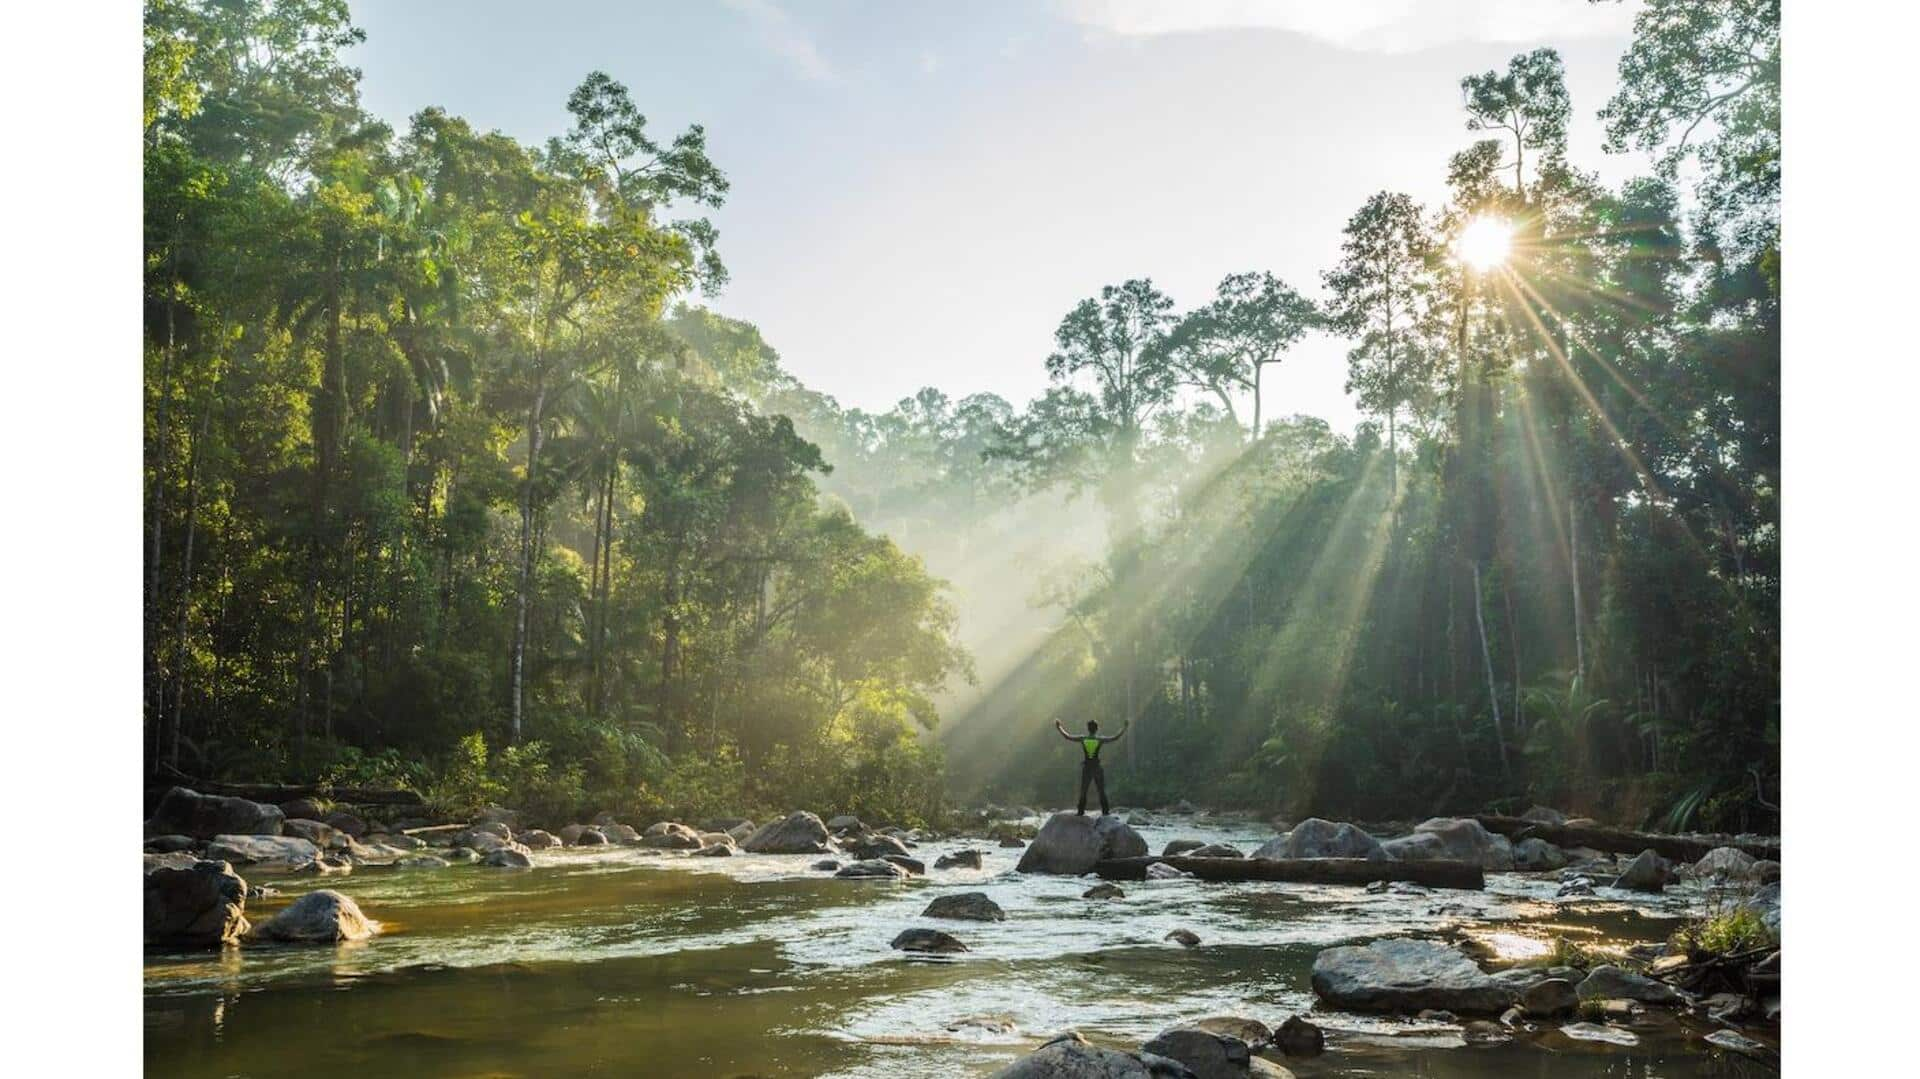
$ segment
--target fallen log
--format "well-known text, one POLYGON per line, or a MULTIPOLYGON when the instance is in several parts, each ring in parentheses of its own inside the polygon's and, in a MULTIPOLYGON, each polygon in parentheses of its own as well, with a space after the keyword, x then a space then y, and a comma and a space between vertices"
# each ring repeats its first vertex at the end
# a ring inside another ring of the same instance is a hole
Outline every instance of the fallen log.
POLYGON ((1540 838, 1561 847, 1586 847, 1609 853, 1635 855, 1650 848, 1663 857, 1693 863, 1718 847, 1734 847, 1757 859, 1781 861, 1780 841, 1776 838, 1742 837, 1720 834, 1673 835, 1580 824, 1559 824, 1495 815, 1480 815, 1475 818, 1487 830, 1516 841, 1526 838, 1540 838))
POLYGON ((275 805, 301 798, 316 797, 347 804, 413 807, 422 807, 426 804, 420 794, 412 790, 333 787, 317 784, 292 785, 227 783, 196 778, 177 772, 156 784, 163 794, 166 787, 182 786, 199 793, 240 798, 275 805))
POLYGON ((1265 881, 1358 885, 1381 881, 1402 881, 1440 888, 1479 890, 1485 886, 1482 867, 1471 862, 1438 860, 1411 862, 1346 858, 1284 859, 1198 858, 1185 856, 1144 856, 1100 861, 1093 872, 1108 880, 1145 880, 1147 867, 1157 862, 1211 881, 1265 881))

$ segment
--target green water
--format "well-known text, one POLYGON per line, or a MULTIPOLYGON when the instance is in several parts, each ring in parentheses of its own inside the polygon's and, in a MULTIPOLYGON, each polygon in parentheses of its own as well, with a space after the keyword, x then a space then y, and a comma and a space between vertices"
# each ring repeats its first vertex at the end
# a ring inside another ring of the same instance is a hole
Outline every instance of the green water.
MULTIPOLYGON (((1472 933, 1507 955, 1525 955, 1557 932, 1606 946, 1663 938, 1699 899, 1683 891, 1642 901, 1555 904, 1553 880, 1497 874, 1486 892, 1372 896, 1354 887, 1268 884, 1132 883, 1117 903, 1079 899, 1089 881, 1013 874, 1018 853, 973 843, 988 853, 983 870, 936 870, 907 883, 835 880, 805 868, 812 858, 768 856, 704 859, 618 848, 539 852, 530 872, 461 866, 438 870, 364 869, 323 883, 353 895, 383 931, 371 941, 329 948, 252 946, 218 953, 147 953, 145 1057, 148 1076, 662 1076, 985 1076, 1069 1026, 1100 1042, 1131 1049, 1167 1026, 1212 1014, 1241 1014, 1273 1023, 1314 1006, 1307 979, 1314 954, 1326 946, 1412 931, 1472 933), (918 915, 936 893, 983 889, 1008 912, 1004 923, 933 922, 918 915), (907 958, 887 944, 903 927, 938 924, 972 947, 956 959, 907 958), (1196 931, 1203 943, 1190 951, 1162 940, 1176 926, 1196 931)), ((1636 1077, 1769 1075, 1772 1070, 1703 1045, 1700 1029, 1654 1015, 1632 1049, 1575 1042, 1553 1032, 1495 1047, 1466 1047, 1448 1025, 1315 1012, 1331 1050, 1315 1061, 1287 1061, 1301 1078, 1344 1076, 1636 1077)), ((1264 837, 1258 827, 1189 824, 1141 829, 1155 849, 1176 835, 1234 842, 1245 850, 1264 837)), ((259 878, 284 894, 248 905, 256 922, 322 881, 259 878)), ((930 863, 955 842, 923 845, 915 854, 930 863)))

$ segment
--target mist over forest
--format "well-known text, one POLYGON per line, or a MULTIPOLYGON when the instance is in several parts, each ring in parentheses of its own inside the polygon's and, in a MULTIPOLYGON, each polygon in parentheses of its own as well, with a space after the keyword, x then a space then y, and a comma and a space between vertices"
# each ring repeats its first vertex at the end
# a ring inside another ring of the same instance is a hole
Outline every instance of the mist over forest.
POLYGON ((845 407, 782 370, 778 346, 726 304, 726 240, 706 218, 731 189, 699 126, 662 132, 615 77, 587 71, 566 103, 572 125, 538 146, 482 130, 427 103, 400 129, 368 116, 342 56, 360 37, 342 0, 147 0, 144 123, 144 754, 160 778, 410 787, 441 807, 504 804, 576 820, 601 811, 674 819, 807 808, 915 825, 982 801, 1061 805, 1071 794, 1053 720, 1131 732, 1109 752, 1116 799, 1385 819, 1545 805, 1664 829, 1778 830, 1780 685, 1779 41, 1777 5, 1648 3, 1610 101, 1572 101, 1551 48, 1432 89, 1462 97, 1458 153, 1431 164, 1451 194, 1427 206, 1387 186, 1352 207, 1340 259, 1317 279, 1284 281, 1249 265, 1207 295, 1167 296, 1147 266, 1121 266, 1030 349, 1050 386, 1030 402, 925 389, 881 414, 845 407), (1348 434, 1261 390, 1302 336, 1323 331, 1350 341, 1348 388, 1368 419, 1348 434), (1574 110, 1600 114, 1609 150, 1643 163, 1639 177, 1611 188, 1567 162, 1574 110))

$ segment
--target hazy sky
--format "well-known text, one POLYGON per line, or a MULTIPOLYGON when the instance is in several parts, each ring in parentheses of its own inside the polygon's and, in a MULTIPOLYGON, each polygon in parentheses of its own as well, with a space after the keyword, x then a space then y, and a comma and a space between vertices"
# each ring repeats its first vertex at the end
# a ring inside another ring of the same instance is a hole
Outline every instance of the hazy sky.
MULTIPOLYGON (((707 126, 711 155, 733 182, 727 205, 713 215, 733 281, 712 306, 758 324, 793 373, 848 405, 880 410, 925 384, 955 395, 992 390, 1020 404, 1041 391, 1053 328, 1076 301, 1131 276, 1149 276, 1184 308, 1204 302, 1225 273, 1266 269, 1316 296, 1346 219, 1371 192, 1391 187, 1431 201, 1443 194, 1446 157, 1467 144, 1457 80, 1542 44, 1561 50, 1575 107, 1572 158, 1611 184, 1648 168, 1643 158, 1603 155, 1595 113, 1611 93, 1636 6, 1569 0, 1040 0, 938 4, 841 0, 575 0, 355 0, 354 17, 370 37, 351 59, 364 69, 364 105, 396 125, 429 103, 531 142, 565 130, 564 98, 588 71, 601 68, 627 85, 663 140, 693 121, 707 126)), ((1313 413, 1349 429, 1356 418, 1344 391, 1344 343, 1315 337, 1267 374, 1267 414, 1313 413)))

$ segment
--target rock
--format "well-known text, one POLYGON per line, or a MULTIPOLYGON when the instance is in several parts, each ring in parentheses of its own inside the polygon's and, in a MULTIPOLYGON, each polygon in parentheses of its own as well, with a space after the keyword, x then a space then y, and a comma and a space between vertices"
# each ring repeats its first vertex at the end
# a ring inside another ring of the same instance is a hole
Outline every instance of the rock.
POLYGON ((998 845, 1002 848, 1015 849, 1024 848, 1027 844, 1021 839, 1010 835, 999 840, 998 845))
POLYGON ((1781 878, 1781 864, 1776 861, 1763 859, 1755 862, 1750 872, 1750 879, 1763 884, 1778 882, 1781 878))
POLYGON ((942 855, 936 858, 934 869, 964 868, 969 869, 982 869, 984 864, 982 852, 969 848, 942 855))
POLYGON ((1670 863, 1650 848, 1643 851, 1633 859, 1613 882, 1614 887, 1631 890, 1655 893, 1662 892, 1672 875, 1670 863))
POLYGON ((1781 886, 1779 881, 1760 886, 1751 896, 1740 902, 1740 907, 1757 915, 1775 941, 1779 941, 1781 925, 1781 886))
POLYGON ((1083 899, 1120 899, 1125 897, 1125 892, 1118 886, 1110 882, 1104 882, 1091 888, 1081 894, 1083 899))
POLYGON ((1579 999, 1574 982, 1561 978, 1549 978, 1538 982, 1521 992, 1520 1002, 1527 1015, 1534 1018, 1550 1018, 1570 1013, 1578 1007, 1579 999))
POLYGON ((1273 1032, 1266 1025, 1258 1020, 1239 1016, 1214 1016, 1201 1019, 1191 1025, 1196 1028, 1236 1038, 1246 1044, 1251 1051, 1257 1052, 1272 1042, 1273 1032))
POLYGON ((1250 1059, 1248 1075, 1260 1079, 1296 1079, 1294 1073, 1283 1066, 1259 1056, 1255 1056, 1250 1059))
POLYGON ((748 852, 765 854, 806 853, 818 854, 831 853, 828 830, 817 815, 806 811, 797 811, 778 821, 771 822, 754 832, 742 845, 748 852))
POLYGON ((375 927, 363 914, 353 899, 332 889, 322 889, 302 896, 269 920, 255 927, 250 936, 265 940, 308 943, 327 943, 365 939, 374 933, 375 927))
POLYGON ((1214 858, 1244 858, 1245 854, 1237 848, 1229 844, 1221 843, 1215 843, 1192 849, 1187 853, 1191 857, 1214 858))
POLYGON ((1590 879, 1583 877, 1577 877, 1562 884, 1556 892, 1556 898, 1568 898, 1591 897, 1595 895, 1593 883, 1590 879))
POLYGON ((513 846, 504 846, 487 853, 481 860, 482 866, 525 869, 531 868, 532 862, 523 849, 513 849, 513 846))
POLYGON ((469 864, 478 862, 480 858, 479 854, 471 848, 463 847, 455 847, 447 850, 442 857, 450 863, 457 864, 469 864))
POLYGON ((1505 1026, 1500 1023, 1487 1020, 1474 1020, 1464 1024, 1462 1028, 1463 1039, 1470 1045, 1483 1045, 1498 1044, 1511 1040, 1511 1035, 1505 1026))
POLYGON ((708 857, 729 857, 735 855, 735 849, 731 843, 714 843, 690 852, 691 856, 708 857))
POLYGON ((742 817, 716 817, 708 820, 702 826, 702 831, 713 832, 725 832, 731 834, 737 829, 745 828, 750 835, 753 823, 750 819, 742 817))
POLYGON ((892 836, 879 834, 856 839, 844 840, 841 847, 857 859, 867 859, 880 858, 890 855, 907 856, 908 847, 900 840, 892 836))
POLYGON ((418 869, 441 868, 448 868, 452 863, 446 859, 432 854, 421 854, 417 853, 408 855, 397 860, 393 863, 396 868, 418 869))
POLYGON ((909 874, 905 869, 889 861, 878 859, 854 861, 840 868, 835 872, 835 877, 853 879, 881 879, 896 880, 906 878, 909 874))
POLYGON ((1162 852, 1162 857, 1170 857, 1177 856, 1206 847, 1206 842, 1196 839, 1175 839, 1166 844, 1162 852))
POLYGON ((1720 847, 1712 850, 1692 865, 1692 873, 1700 879, 1724 879, 1743 880, 1750 879, 1757 860, 1746 852, 1732 847, 1720 847))
POLYGON ((573 845, 583 847, 609 845, 610 841, 606 834, 597 827, 584 827, 576 835, 572 841, 573 845))
POLYGON ((1633 1046, 1639 1043, 1638 1037, 1629 1031, 1615 1027, 1588 1022, 1580 1022, 1559 1027, 1559 1033, 1575 1040, 1597 1042, 1626 1046, 1633 1046))
POLYGON ((1025 1057, 994 1073, 991 1079, 1156 1079, 1160 1076, 1173 1076, 1179 1073, 1163 1071, 1157 1074, 1140 1056, 1094 1046, 1077 1033, 1071 1031, 1053 1038, 1025 1057))
POLYGON ((336 831, 344 832, 356 839, 367 834, 367 822, 342 809, 337 809, 326 815, 326 824, 336 831))
POLYGON ((1310 1057, 1317 1056, 1323 1052, 1325 1047, 1325 1037, 1321 1029, 1305 1018, 1296 1015, 1288 1018, 1275 1030, 1273 1042, 1286 1056, 1310 1057))
POLYGON ((500 823, 509 827, 516 836, 522 828, 522 816, 519 811, 490 803, 479 811, 476 820, 481 823, 500 823))
POLYGON ((1756 1002, 1751 998, 1739 993, 1721 992, 1710 995, 1703 1003, 1708 1018, 1720 1024, 1734 1024, 1751 1016, 1759 1009, 1756 1002))
POLYGON ((206 855, 209 859, 229 862, 237 866, 282 867, 290 868, 314 861, 323 853, 313 842, 294 836, 264 835, 249 834, 245 835, 218 835, 208 844, 206 855))
POLYGON ((1548 871, 1560 869, 1568 864, 1567 854, 1556 846, 1538 837, 1530 837, 1512 844, 1512 859, 1514 868, 1525 871, 1548 871))
POLYGON ((618 817, 610 811, 602 811, 594 816, 589 822, 591 826, 604 829, 606 826, 618 823, 618 817))
POLYGON ((1373 1012, 1414 1012, 1431 1007, 1471 1015, 1497 1015, 1513 1002, 1514 992, 1485 974, 1475 963, 1440 941, 1396 939, 1377 941, 1364 946, 1342 946, 1321 951, 1313 962, 1311 986, 1320 998, 1333 1006, 1373 1012))
POLYGON ((912 928, 903 931, 892 940, 890 946, 897 950, 937 953, 954 953, 970 951, 966 945, 951 935, 939 930, 923 928, 912 928))
POLYGON ((1438 1009, 1423 1009, 1416 1014, 1415 1018, 1422 1021, 1449 1024, 1454 1024, 1458 1022, 1458 1016, 1449 1011, 1438 1009))
POLYGON ((578 845, 580 836, 590 827, 584 824, 574 823, 562 827, 556 834, 561 840, 563 844, 569 846, 578 845))
POLYGON ((1534 805, 1521 814, 1520 819, 1557 825, 1564 825, 1567 819, 1562 813, 1549 807, 1534 805))
POLYGON ((302 837, 322 849, 332 848, 338 839, 347 837, 330 825, 317 820, 294 818, 289 818, 283 822, 283 835, 302 837))
POLYGON ((542 850, 562 846, 562 840, 551 833, 540 829, 532 829, 518 835, 518 841, 531 850, 542 850))
POLYGON ((472 845, 473 838, 484 836, 503 841, 511 841, 514 835, 509 827, 499 822, 486 822, 473 825, 455 834, 452 842, 456 845, 472 845))
POLYGON ((1020 872, 1077 875, 1091 871, 1100 860, 1147 855, 1148 848, 1144 839, 1118 817, 1105 815, 1097 818, 1062 812, 1051 816, 1042 827, 1031 845, 1024 851, 1017 868, 1020 872))
POLYGON ((726 830, 727 834, 738 844, 743 844, 757 830, 752 821, 743 821, 742 823, 726 830))
POLYGON ((1168 933, 1163 939, 1177 943, 1186 948, 1197 947, 1201 942, 1201 938, 1190 930, 1183 928, 1176 928, 1168 933))
POLYGON ((238 798, 201 794, 177 785, 164 794, 147 823, 146 832, 150 835, 186 835, 198 839, 210 839, 226 835, 280 835, 285 816, 279 807, 238 798))
POLYGON ((1354 825, 1346 822, 1336 823, 1317 818, 1308 818, 1297 825, 1288 833, 1269 841, 1254 851, 1251 857, 1272 859, 1311 858, 1365 858, 1375 860, 1386 860, 1391 858, 1378 840, 1354 825))
POLYGON ((238 942, 249 928, 244 913, 248 887, 227 862, 189 859, 185 865, 161 865, 143 873, 144 937, 149 943, 174 946, 213 947, 238 942))
MULTIPOLYGON (((404 834, 394 833, 395 834, 377 835, 371 838, 398 850, 415 851, 422 849, 427 845, 416 837, 404 834)), ((544 835, 547 833, 538 833, 544 835)))
POLYGON ((1147 866, 1145 873, 1145 878, 1151 880, 1169 880, 1190 879, 1193 875, 1186 872, 1170 866, 1163 862, 1154 862, 1147 866))
POLYGON ((281 803, 279 807, 285 819, 305 819, 322 821, 331 810, 325 802, 311 797, 304 797, 281 803))
POLYGON ((1441 860, 1467 861, 1480 865, 1484 871, 1507 872, 1514 867, 1513 849, 1508 838, 1488 832, 1477 820, 1469 818, 1432 818, 1417 825, 1412 835, 1387 841, 1381 845, 1390 856, 1404 861, 1441 860))
POLYGON ((457 840, 457 845, 470 848, 483 856, 499 850, 512 850, 524 855, 530 853, 529 848, 519 842, 501 837, 496 833, 474 829, 461 834, 457 840))
POLYGON ((630 846, 641 845, 641 834, 630 826, 618 822, 599 826, 599 831, 607 838, 609 843, 630 846))
POLYGON ((698 835, 703 848, 718 845, 733 847, 737 845, 732 836, 724 832, 703 832, 698 835))
POLYGON ((1251 1054, 1248 1044, 1238 1037, 1198 1027, 1182 1027, 1164 1031, 1142 1046, 1142 1051, 1174 1060, 1186 1066, 1196 1079, 1240 1079, 1248 1075, 1251 1054))
POLYGON ((902 855, 888 854, 882 856, 882 860, 894 864, 913 876, 924 876, 926 871, 925 864, 917 859, 902 855))
POLYGON ((144 852, 162 854, 190 851, 200 846, 200 841, 187 835, 154 835, 144 841, 144 852))
POLYGON ((250 885, 247 889, 247 899, 254 900, 276 897, 280 894, 278 889, 263 885, 250 885))
POLYGON ((325 854, 310 861, 293 867, 290 872, 303 875, 338 876, 350 875, 354 864, 345 857, 325 854))
POLYGON ((639 845, 657 849, 698 850, 704 845, 699 833, 679 822, 658 822, 647 829, 645 833, 637 838, 639 845))
POLYGON ((1765 1044, 1731 1030, 1721 1029, 1705 1036, 1704 1040, 1718 1048, 1763 1060, 1772 1060, 1777 1054, 1765 1044))
POLYGON ((1006 915, 1002 908, 983 892, 966 892, 942 895, 933 899, 922 913, 923 917, 984 921, 1005 921, 1006 915))
POLYGON ((830 818, 825 822, 825 826, 830 833, 855 832, 865 831, 866 827, 858 817, 850 814, 843 814, 830 818))
POLYGON ((1579 983, 1576 991, 1580 1001, 1597 999, 1623 999, 1663 1005, 1679 1004, 1683 1000, 1671 986, 1612 965, 1602 965, 1592 969, 1586 978, 1579 983))
POLYGON ((834 871, 841 868, 841 863, 833 859, 823 859, 809 865, 809 868, 818 871, 834 871))

